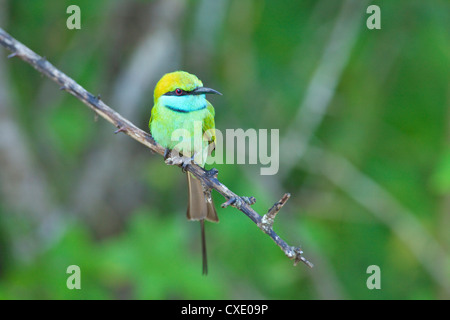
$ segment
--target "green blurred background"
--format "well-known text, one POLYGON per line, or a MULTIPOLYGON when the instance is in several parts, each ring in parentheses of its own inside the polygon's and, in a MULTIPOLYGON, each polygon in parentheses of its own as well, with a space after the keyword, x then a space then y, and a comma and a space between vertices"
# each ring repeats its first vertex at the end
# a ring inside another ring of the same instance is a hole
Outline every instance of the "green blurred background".
POLYGON ((221 223, 207 225, 210 274, 202 277, 199 224, 186 221, 186 180, 178 168, 166 166, 161 158, 123 134, 113 135, 115 128, 95 115, 74 97, 58 90, 58 86, 18 59, 6 59, 9 52, 0 48, 0 299, 450 299, 450 1, 388 0, 381 1, 291 0, 105 1, 0 0, 0 27, 38 53, 145 131, 153 102, 153 87, 164 73, 180 69, 196 74, 207 85, 225 94, 209 98, 216 108, 216 127, 222 130, 235 128, 280 129, 280 172, 273 176, 259 176, 260 165, 217 165, 220 180, 238 194, 256 197, 255 209, 262 214, 287 191, 293 195, 281 212, 273 228, 291 245, 302 245, 306 257, 316 265, 312 270, 301 264, 295 267, 279 248, 246 217, 234 208, 220 209, 223 198, 215 192, 214 196, 221 223), (372 3, 381 7, 381 30, 368 30, 366 8, 372 3), (67 8, 72 3, 81 8, 81 30, 66 29, 67 8), (68 290, 66 285, 68 265, 81 267, 81 290, 68 290), (381 267, 381 290, 369 290, 366 285, 369 265, 381 267))

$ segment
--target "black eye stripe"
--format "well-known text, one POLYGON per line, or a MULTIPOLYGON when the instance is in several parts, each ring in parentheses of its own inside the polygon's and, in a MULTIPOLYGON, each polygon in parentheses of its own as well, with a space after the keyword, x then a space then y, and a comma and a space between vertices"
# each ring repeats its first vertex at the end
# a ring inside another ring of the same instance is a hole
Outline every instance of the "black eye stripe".
POLYGON ((177 96, 194 95, 198 95, 206 93, 204 92, 197 92, 199 88, 202 89, 202 87, 197 87, 190 91, 187 91, 180 88, 176 88, 175 90, 168 92, 162 95, 169 96, 177 96), (181 94, 177 94, 177 90, 181 90, 182 92, 181 94))
POLYGON ((168 96, 181 96, 188 95, 191 93, 183 90, 182 89, 182 93, 181 94, 177 94, 176 92, 178 89, 173 90, 175 91, 168 92, 163 95, 168 96))

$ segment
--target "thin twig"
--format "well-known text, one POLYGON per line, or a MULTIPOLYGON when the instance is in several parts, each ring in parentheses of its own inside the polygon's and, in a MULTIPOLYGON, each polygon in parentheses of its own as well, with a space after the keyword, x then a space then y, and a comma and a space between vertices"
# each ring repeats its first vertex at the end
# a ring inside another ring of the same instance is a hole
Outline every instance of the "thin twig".
MULTIPOLYGON (((0 44, 12 52, 17 57, 28 63, 41 73, 55 82, 66 91, 74 96, 85 104, 93 111, 118 128, 117 132, 122 132, 146 146, 154 152, 163 156, 165 152, 165 148, 155 142, 149 133, 145 132, 137 127, 108 106, 96 96, 87 91, 72 79, 56 68, 49 62, 12 37, 2 29, 0 27, 0 44)), ((254 198, 240 197, 231 191, 217 179, 217 175, 212 175, 196 164, 189 164, 184 168, 199 179, 206 188, 213 189, 227 199, 227 203, 235 207, 249 217, 255 224, 261 228, 262 222, 262 217, 254 210, 250 207, 254 202, 254 198)), ((303 251, 298 247, 290 246, 275 233, 271 227, 264 230, 289 258, 294 260, 294 265, 301 261, 310 267, 313 267, 311 263, 303 257, 303 251)))
POLYGON ((271 229, 273 228, 274 221, 276 217, 277 214, 285 204, 287 202, 291 195, 289 193, 285 193, 281 200, 277 202, 269 209, 268 213, 263 216, 261 220, 261 222, 259 226, 263 231, 267 233, 271 229))

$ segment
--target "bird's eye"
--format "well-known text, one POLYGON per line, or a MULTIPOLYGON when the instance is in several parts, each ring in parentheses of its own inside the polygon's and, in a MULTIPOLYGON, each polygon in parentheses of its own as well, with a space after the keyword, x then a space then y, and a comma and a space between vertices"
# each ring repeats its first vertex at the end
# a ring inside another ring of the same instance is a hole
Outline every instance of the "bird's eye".
POLYGON ((183 94, 183 90, 182 90, 178 88, 175 90, 176 95, 178 95, 179 96, 183 94))

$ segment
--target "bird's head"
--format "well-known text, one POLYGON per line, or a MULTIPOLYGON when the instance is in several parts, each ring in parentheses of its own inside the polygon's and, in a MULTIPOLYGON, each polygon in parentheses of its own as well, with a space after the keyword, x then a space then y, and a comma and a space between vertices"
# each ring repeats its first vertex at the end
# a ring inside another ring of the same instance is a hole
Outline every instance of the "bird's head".
POLYGON ((154 100, 155 104, 159 103, 178 111, 183 112, 188 112, 206 108, 206 99, 205 94, 222 94, 215 90, 204 87, 202 81, 198 79, 195 75, 182 71, 178 71, 166 74, 160 79, 155 88, 154 95, 154 100))

